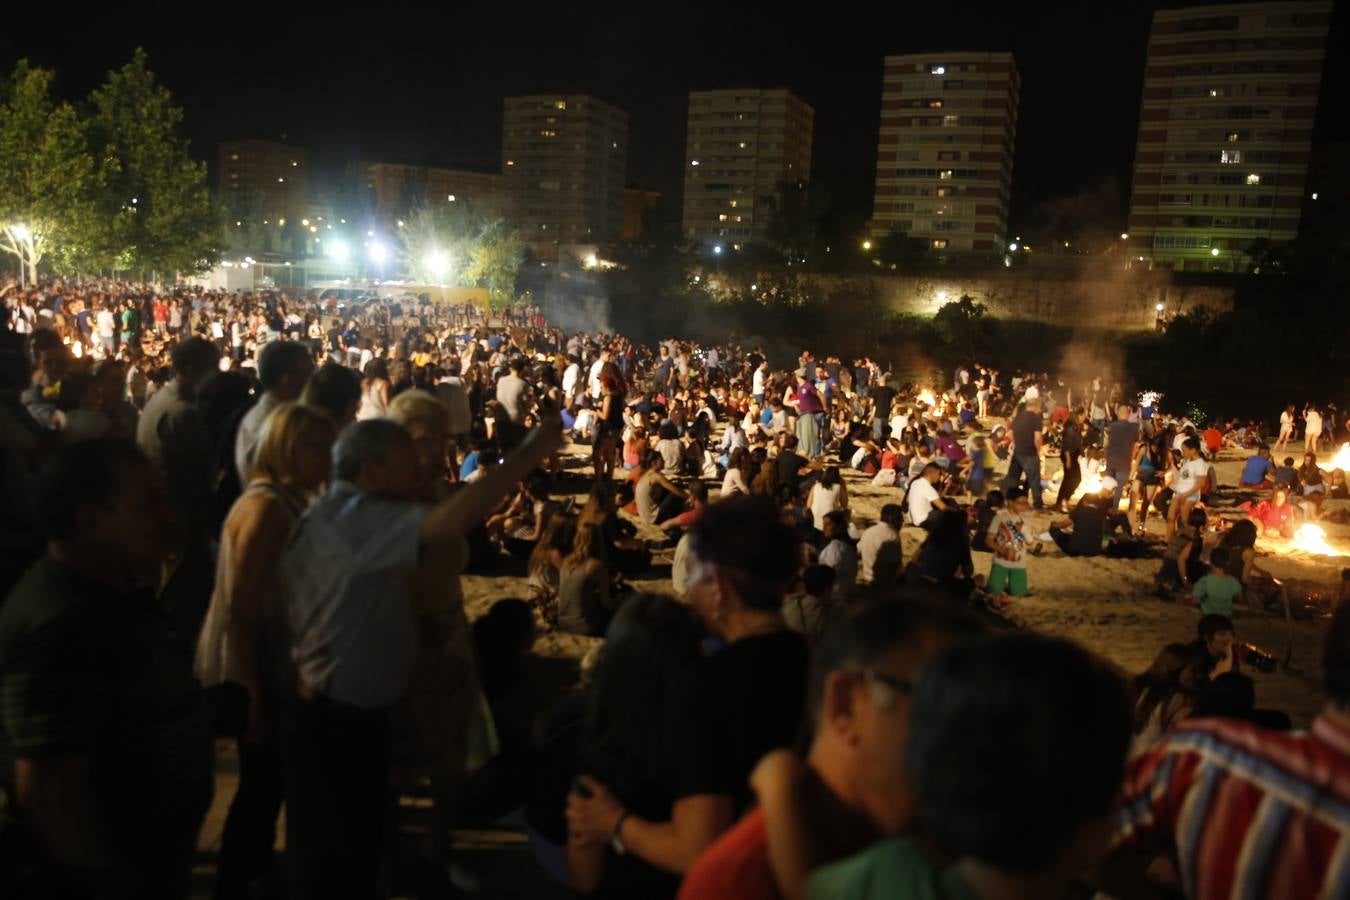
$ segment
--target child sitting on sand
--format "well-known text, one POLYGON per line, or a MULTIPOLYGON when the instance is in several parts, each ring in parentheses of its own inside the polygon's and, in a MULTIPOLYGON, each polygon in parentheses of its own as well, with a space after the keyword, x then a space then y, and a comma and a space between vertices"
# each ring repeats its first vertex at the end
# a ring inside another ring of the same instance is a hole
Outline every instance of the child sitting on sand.
POLYGON ((1217 546, 1211 553, 1210 572, 1197 581, 1192 592, 1192 598, 1198 605, 1202 614, 1232 615, 1234 599, 1241 595, 1243 589, 1241 583, 1226 572, 1230 559, 1229 549, 1217 546))

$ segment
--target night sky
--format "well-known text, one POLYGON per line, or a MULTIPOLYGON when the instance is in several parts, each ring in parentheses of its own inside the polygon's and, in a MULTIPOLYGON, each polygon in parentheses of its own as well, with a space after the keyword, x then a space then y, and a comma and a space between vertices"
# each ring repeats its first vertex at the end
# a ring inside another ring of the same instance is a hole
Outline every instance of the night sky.
MULTIPOLYGON (((863 4, 811 3, 794 12, 794 4, 454 4, 450 13, 369 3, 366 17, 285 9, 279 4, 256 11, 229 5, 183 7, 208 18, 197 25, 176 14, 162 21, 117 7, 106 19, 68 16, 0 31, 0 66, 7 72, 21 56, 58 71, 62 94, 78 100, 141 44, 153 70, 184 108, 194 155, 210 160, 219 139, 280 136, 311 147, 321 176, 356 158, 494 168, 500 165, 501 97, 515 93, 588 92, 630 112, 629 182, 664 192, 678 218, 688 91, 729 86, 790 87, 815 108, 813 182, 831 197, 832 231, 858 230, 871 211, 883 56, 889 53, 1011 49, 1023 75, 1010 222, 1014 230, 1048 234, 1083 216, 1107 219, 1112 230, 1125 219, 1148 32, 1153 10, 1193 4, 1136 2, 1052 4, 1013 0, 998 5, 953 2, 891 3, 883 13, 863 4)), ((1347 14, 1343 2, 1337 12, 1318 117, 1322 137, 1350 137, 1340 84, 1347 14)))

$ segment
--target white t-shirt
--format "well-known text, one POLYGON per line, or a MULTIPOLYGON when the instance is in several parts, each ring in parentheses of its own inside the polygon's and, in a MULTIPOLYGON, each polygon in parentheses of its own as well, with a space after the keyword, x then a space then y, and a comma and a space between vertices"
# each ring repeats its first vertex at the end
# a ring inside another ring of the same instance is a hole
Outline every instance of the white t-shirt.
POLYGON ((1286 411, 1280 415, 1281 432, 1292 431, 1294 418, 1292 414, 1286 411))
POLYGON ((871 581, 874 576, 873 570, 879 554, 885 544, 899 542, 899 533, 884 522, 879 522, 864 531, 858 545, 862 576, 865 581, 871 581))
POLYGON ((1305 414, 1306 428, 1306 433, 1320 433, 1322 430, 1322 418, 1319 412, 1315 411, 1310 411, 1305 414))
POLYGON ((939 500, 939 494, 932 484, 925 478, 920 477, 913 480, 909 486, 908 505, 911 522, 916 526, 921 525, 926 521, 932 510, 935 501, 939 500))
POLYGON ((1180 467, 1174 489, 1178 495, 1185 495, 1194 490, 1201 480, 1207 476, 1209 465, 1207 461, 1199 458, 1186 462, 1180 467))
POLYGON ((1034 384, 1027 388, 1024 396, 1027 401, 1035 400, 1040 398, 1040 392, 1038 387, 1034 384))
POLYGON ((763 394, 765 390, 765 376, 764 371, 760 369, 756 369, 753 374, 752 379, 752 393, 758 395, 763 394))
POLYGON ((563 376, 562 385, 563 397, 568 398, 572 397, 577 382, 580 376, 580 366, 576 363, 571 363, 566 369, 563 376))
POLYGON ((589 372, 588 384, 591 395, 593 399, 598 400, 601 395, 601 388, 599 380, 599 376, 604 364, 602 360, 598 359, 591 365, 589 372))

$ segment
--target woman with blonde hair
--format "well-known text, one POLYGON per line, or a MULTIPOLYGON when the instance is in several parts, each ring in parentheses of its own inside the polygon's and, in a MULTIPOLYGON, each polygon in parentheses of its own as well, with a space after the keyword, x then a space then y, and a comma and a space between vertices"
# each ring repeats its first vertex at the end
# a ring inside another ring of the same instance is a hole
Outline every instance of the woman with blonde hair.
POLYGON ((331 448, 337 432, 326 412, 300 404, 281 404, 265 419, 247 488, 230 509, 221 536, 214 589, 197 647, 196 670, 202 684, 217 693, 219 729, 238 737, 239 783, 223 829, 218 867, 218 897, 247 897, 251 885, 268 875, 271 865, 276 821, 283 799, 280 751, 274 714, 286 688, 288 667, 281 617, 278 572, 280 557, 294 523, 331 476, 331 448))

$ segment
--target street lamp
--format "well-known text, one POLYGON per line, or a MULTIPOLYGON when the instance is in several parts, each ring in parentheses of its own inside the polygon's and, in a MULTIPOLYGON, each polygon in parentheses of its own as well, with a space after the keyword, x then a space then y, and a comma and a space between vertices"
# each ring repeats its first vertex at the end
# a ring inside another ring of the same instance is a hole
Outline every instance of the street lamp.
POLYGON ((1155 311, 1159 313, 1163 312, 1164 308, 1165 308, 1163 303, 1156 303, 1155 306, 1155 311))
POLYGON ((327 250, 328 255, 337 262, 345 262, 349 255, 349 248, 346 242, 339 239, 330 241, 327 250))
POLYGON ((23 241, 29 240, 31 236, 30 230, 24 224, 18 224, 10 228, 14 235, 14 236, 23 241))
POLYGON ((723 251, 723 245, 719 243, 714 245, 712 249, 714 255, 721 255, 723 251))
POLYGON ((1218 257, 1220 254, 1220 249, 1216 247, 1217 248, 1212 248, 1210 252, 1212 257, 1218 257))
POLYGON ((1129 234, 1127 233, 1121 233, 1120 235, 1120 239, 1123 240, 1128 240, 1129 238, 1129 234))
POLYGON ((449 262, 445 254, 438 250, 433 250, 424 258, 424 263, 429 272, 435 277, 438 283, 442 283, 449 266, 449 262))
POLYGON ((864 240, 862 243, 862 249, 865 251, 870 251, 873 245, 871 240, 864 240))
POLYGON ((382 244, 377 241, 371 243, 369 247, 369 254, 371 261, 378 265, 383 265, 387 258, 387 248, 382 244))

